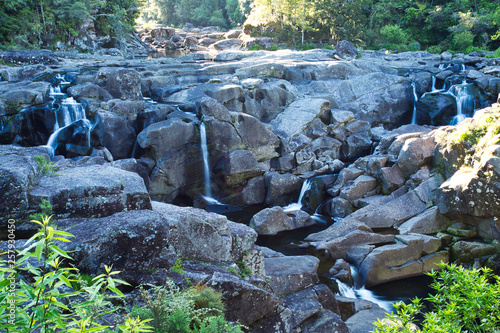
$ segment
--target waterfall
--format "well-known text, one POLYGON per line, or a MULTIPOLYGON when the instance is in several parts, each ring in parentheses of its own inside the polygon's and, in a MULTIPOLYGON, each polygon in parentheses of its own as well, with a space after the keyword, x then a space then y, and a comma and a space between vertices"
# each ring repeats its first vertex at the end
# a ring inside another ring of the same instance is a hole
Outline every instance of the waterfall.
POLYGON ((411 83, 413 94, 414 99, 413 104, 413 112, 411 124, 417 124, 417 114, 416 103, 418 100, 418 95, 417 95, 415 82, 413 82, 411 83))
POLYGON ((392 302, 384 300, 380 297, 374 294, 372 290, 366 289, 356 267, 351 264, 351 274, 353 278, 354 282, 354 286, 350 286, 342 282, 335 279, 337 283, 339 290, 339 295, 350 298, 355 298, 367 300, 374 303, 378 305, 382 308, 389 312, 393 310, 392 302))
POLYGON ((311 188, 312 183, 311 179, 307 179, 303 182, 302 187, 299 196, 299 197, 296 203, 292 203, 284 208, 283 207, 284 211, 289 211, 300 210, 303 206, 301 202, 306 192, 310 190, 311 188))
POLYGON ((223 205, 219 201, 212 197, 210 174, 209 159, 207 140, 206 128, 205 124, 202 120, 200 123, 200 136, 202 155, 203 160, 204 176, 205 195, 203 197, 209 204, 214 205, 223 205))
POLYGON ((447 94, 452 95, 456 100, 457 110, 457 114, 450 123, 452 125, 457 124, 464 120, 468 114, 473 114, 474 110, 474 97, 469 93, 468 88, 471 84, 463 83, 459 85, 453 85, 447 92, 447 94))
MULTIPOLYGON (((90 135, 92 126, 91 122, 86 117, 85 110, 81 103, 78 103, 73 97, 69 97, 64 93, 62 93, 60 85, 50 87, 49 96, 53 99, 52 108, 53 106, 56 121, 55 122, 53 132, 50 136, 46 145, 49 155, 54 156, 57 148, 59 145, 59 136, 65 129, 79 121, 86 131, 86 144, 89 148, 91 145, 90 135)), ((70 82, 64 81, 64 77, 59 74, 55 77, 62 84, 70 84, 70 82)))

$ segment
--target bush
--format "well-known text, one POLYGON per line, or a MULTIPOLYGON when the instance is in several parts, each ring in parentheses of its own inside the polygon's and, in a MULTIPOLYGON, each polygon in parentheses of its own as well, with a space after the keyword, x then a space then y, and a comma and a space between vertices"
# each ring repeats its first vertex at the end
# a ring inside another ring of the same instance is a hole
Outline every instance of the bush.
POLYGON ((391 44, 406 44, 408 41, 408 36, 403 30, 403 29, 396 25, 386 25, 380 30, 380 34, 384 37, 387 42, 391 44))
POLYGON ((176 286, 171 280, 168 280, 164 286, 151 286, 151 290, 145 290, 144 286, 141 286, 141 296, 145 303, 145 307, 134 307, 131 312, 133 316, 137 316, 142 319, 153 318, 152 324, 156 333, 166 333, 175 332, 179 333, 202 332, 242 332, 241 328, 242 326, 238 324, 232 325, 223 318, 224 307, 221 298, 221 294, 211 288, 204 286, 196 286, 183 290, 176 286), (219 331, 209 331, 214 325, 224 327, 224 329, 219 331))
POLYGON ((490 269, 486 268, 467 270, 460 266, 441 263, 442 270, 438 272, 431 272, 427 274, 435 281, 430 285, 437 293, 425 299, 432 304, 432 311, 421 314, 423 306, 421 300, 416 298, 409 305, 399 301, 395 306, 397 314, 390 313, 384 320, 378 320, 375 324, 374 333, 383 333, 402 332, 406 333, 415 332, 415 316, 419 314, 424 315, 421 327, 422 332, 435 333, 464 332, 481 332, 496 333, 500 332, 500 277, 494 275, 490 269))
POLYGON ((440 46, 436 45, 431 45, 433 46, 429 46, 426 51, 433 54, 441 54, 442 52, 442 50, 440 46))
MULTIPOLYGON (((25 249, 20 252, 16 258, 14 245, 9 241, 8 246, 7 260, 0 259, 0 332, 51 332, 62 331, 71 333, 84 332, 103 331, 107 326, 100 324, 98 319, 102 316, 116 310, 112 303, 113 299, 125 297, 116 285, 128 283, 112 277, 118 273, 105 265, 105 273, 94 277, 90 286, 83 281, 79 280, 78 269, 71 267, 67 267, 62 264, 64 260, 71 260, 67 252, 58 247, 56 241, 63 242, 70 242, 69 238, 74 237, 72 234, 58 230, 51 225, 51 217, 44 216, 39 220, 32 221, 40 226, 38 232, 27 241, 25 249), (77 285, 81 285, 81 289, 73 289, 77 285), (39 265, 33 265, 35 260, 39 265)), ((122 327, 122 332, 151 332, 146 324, 149 319, 140 321, 129 317, 122 327)))
POLYGON ((494 53, 490 55, 487 55, 484 57, 489 58, 500 58, 500 46, 494 53))
POLYGON ((454 34, 452 40, 452 46, 453 50, 461 52, 466 52, 467 48, 472 46, 473 45, 474 35, 469 31, 462 31, 464 32, 459 32, 454 34))

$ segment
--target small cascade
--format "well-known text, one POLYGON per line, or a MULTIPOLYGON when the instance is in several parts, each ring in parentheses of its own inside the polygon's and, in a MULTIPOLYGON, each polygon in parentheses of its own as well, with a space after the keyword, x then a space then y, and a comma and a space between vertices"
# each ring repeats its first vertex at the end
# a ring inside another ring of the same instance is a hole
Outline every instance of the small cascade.
POLYGON ((203 196, 204 200, 211 205, 223 205, 219 201, 212 197, 211 184, 210 170, 209 163, 209 155, 208 150, 206 128, 205 124, 202 120, 200 123, 200 136, 202 155, 203 160, 204 176, 205 195, 203 196))
POLYGON ((354 282, 354 286, 350 286, 347 284, 342 282, 335 279, 337 283, 339 290, 339 295, 350 298, 355 298, 367 300, 374 303, 378 305, 382 308, 389 312, 393 310, 392 302, 384 300, 380 297, 374 294, 372 290, 366 289, 360 276, 356 268, 351 265, 351 274, 353 278, 354 282))
POLYGON ((453 85, 447 92, 447 94, 452 95, 456 100, 457 110, 457 114, 452 120, 450 124, 453 125, 457 124, 463 121, 468 115, 473 115, 475 107, 474 104, 474 96, 469 93, 468 89, 471 84, 465 83, 458 85, 453 85))
POLYGON ((307 179, 303 182, 302 187, 299 196, 298 201, 287 206, 283 208, 285 212, 286 211, 292 211, 299 210, 303 207, 302 202, 301 204, 303 198, 307 191, 311 190, 312 183, 311 179, 307 179))
POLYGON ((50 88, 49 95, 53 100, 52 105, 54 112, 56 121, 55 122, 53 132, 50 136, 46 145, 50 156, 54 156, 60 143, 59 138, 62 132, 69 127, 73 125, 83 127, 86 133, 86 146, 91 147, 91 140, 90 135, 92 127, 91 122, 87 119, 84 107, 72 97, 67 97, 67 95, 61 91, 61 85, 68 85, 71 83, 66 81, 62 75, 58 74, 55 78, 61 82, 57 85, 50 88))
POLYGON ((417 124, 417 113, 416 104, 418 100, 418 95, 417 95, 415 82, 413 82, 411 83, 413 94, 414 99, 413 104, 413 112, 411 124, 417 124))

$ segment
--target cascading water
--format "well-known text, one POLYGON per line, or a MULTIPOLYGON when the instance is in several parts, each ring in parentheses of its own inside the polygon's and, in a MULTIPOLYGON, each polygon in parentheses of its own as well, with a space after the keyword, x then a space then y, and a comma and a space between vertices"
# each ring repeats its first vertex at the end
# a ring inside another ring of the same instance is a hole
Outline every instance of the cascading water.
POLYGON ((473 95, 469 93, 469 88, 471 84, 465 82, 459 85, 453 85, 446 93, 452 96, 456 99, 457 110, 457 114, 452 120, 450 124, 452 125, 457 124, 464 120, 468 115, 473 115, 475 106, 474 99, 473 95))
POLYGON ((411 83, 413 94, 414 99, 413 104, 413 112, 411 124, 417 124, 417 113, 416 104, 418 100, 418 95, 417 95, 415 82, 413 82, 411 83))
POLYGON ((67 95, 61 91, 61 85, 68 85, 71 83, 66 81, 62 75, 58 74, 56 78, 60 83, 56 86, 50 87, 49 95, 53 100, 52 105, 54 112, 56 121, 55 122, 53 132, 50 136, 46 145, 49 155, 53 157, 60 143, 59 137, 63 131, 72 125, 83 127, 86 133, 86 143, 87 147, 91 147, 91 141, 90 136, 92 125, 90 121, 86 117, 85 110, 82 104, 75 101, 73 97, 67 97, 67 95))
POLYGON ((307 191, 311 190, 312 183, 311 179, 307 179, 303 182, 302 187, 297 202, 289 204, 288 206, 284 207, 284 211, 290 211, 299 210, 303 207, 302 202, 301 204, 303 198, 307 191))
POLYGON ((222 205, 219 201, 212 197, 209 161, 209 157, 207 141, 206 127, 204 122, 202 120, 200 123, 200 136, 202 155, 203 160, 204 176, 205 195, 203 197, 205 201, 212 205, 222 205))
POLYGON ((359 274, 356 268, 351 265, 351 274, 353 278, 354 282, 354 286, 350 286, 347 284, 335 279, 337 283, 339 290, 339 295, 351 298, 355 298, 367 300, 374 303, 378 305, 389 312, 393 310, 392 302, 384 300, 380 297, 374 294, 374 292, 364 287, 362 279, 359 274))

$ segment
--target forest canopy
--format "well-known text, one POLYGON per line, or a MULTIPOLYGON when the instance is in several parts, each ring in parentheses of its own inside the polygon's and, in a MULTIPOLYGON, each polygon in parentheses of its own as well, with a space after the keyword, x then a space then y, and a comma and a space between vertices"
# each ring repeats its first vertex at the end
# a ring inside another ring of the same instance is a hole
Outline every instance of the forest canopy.
POLYGON ((401 51, 412 50, 426 50, 437 53, 447 50, 466 52, 497 49, 500 45, 500 0, 272 0, 76 0, 0 0, 0 48, 32 48, 49 47, 58 41, 66 42, 83 34, 85 26, 93 25, 97 34, 113 36, 132 30, 138 19, 143 23, 181 28, 188 22, 197 27, 216 26, 225 29, 240 27, 254 36, 270 36, 285 46, 297 46, 304 43, 329 44, 345 39, 362 48, 387 48, 401 51))

